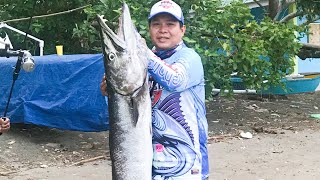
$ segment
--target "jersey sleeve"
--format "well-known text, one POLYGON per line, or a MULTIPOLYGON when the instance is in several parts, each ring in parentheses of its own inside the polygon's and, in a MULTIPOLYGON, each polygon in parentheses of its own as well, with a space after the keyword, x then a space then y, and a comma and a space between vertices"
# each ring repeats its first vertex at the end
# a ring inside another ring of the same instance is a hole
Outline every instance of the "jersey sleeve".
POLYGON ((167 63, 152 53, 149 57, 148 71, 155 80, 158 83, 164 88, 170 91, 180 92, 188 88, 198 84, 203 81, 203 69, 200 56, 196 52, 191 49, 183 49, 175 53, 171 58, 174 58, 172 63, 167 63))

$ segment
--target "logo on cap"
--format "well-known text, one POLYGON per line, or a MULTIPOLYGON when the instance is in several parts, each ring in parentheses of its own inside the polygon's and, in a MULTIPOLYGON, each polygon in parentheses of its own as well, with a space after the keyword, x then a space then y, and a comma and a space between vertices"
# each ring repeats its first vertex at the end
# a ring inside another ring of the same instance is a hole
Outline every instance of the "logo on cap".
POLYGON ((183 24, 184 24, 184 19, 182 11, 180 6, 173 1, 171 0, 162 0, 153 5, 153 6, 151 9, 148 19, 150 20, 155 16, 161 13, 168 13, 172 15, 179 21, 183 24))
POLYGON ((173 5, 171 1, 163 0, 162 0, 160 4, 160 6, 161 6, 165 9, 173 8, 173 5))

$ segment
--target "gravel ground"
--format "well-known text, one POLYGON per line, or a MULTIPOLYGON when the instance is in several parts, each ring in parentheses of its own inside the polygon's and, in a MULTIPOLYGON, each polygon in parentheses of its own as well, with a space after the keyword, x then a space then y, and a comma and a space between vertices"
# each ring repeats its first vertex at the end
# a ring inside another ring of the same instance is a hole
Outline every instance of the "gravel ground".
MULTIPOLYGON (((320 166, 318 148, 320 135, 319 120, 310 116, 314 114, 320 114, 320 92, 316 93, 285 96, 269 97, 238 95, 231 99, 219 96, 207 103, 207 116, 209 124, 210 135, 209 146, 211 170, 210 179, 233 179, 238 180, 279 179, 283 180, 302 179, 316 179, 320 174, 318 170, 320 166), (241 137, 241 132, 251 133, 252 138, 248 139, 241 137)), ((108 132, 85 132, 67 131, 31 125, 13 124, 11 131, 1 136, 0 147, 0 179, 34 180, 41 179, 60 179, 64 180, 75 179, 111 179, 111 171, 108 146, 108 132)))

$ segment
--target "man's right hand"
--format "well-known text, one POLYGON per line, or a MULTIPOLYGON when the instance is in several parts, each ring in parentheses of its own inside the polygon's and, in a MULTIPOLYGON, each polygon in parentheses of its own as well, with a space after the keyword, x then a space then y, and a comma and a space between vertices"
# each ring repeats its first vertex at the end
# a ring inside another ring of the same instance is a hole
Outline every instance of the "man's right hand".
POLYGON ((105 75, 104 75, 101 81, 100 86, 100 90, 102 95, 104 96, 108 96, 107 89, 106 79, 105 75))

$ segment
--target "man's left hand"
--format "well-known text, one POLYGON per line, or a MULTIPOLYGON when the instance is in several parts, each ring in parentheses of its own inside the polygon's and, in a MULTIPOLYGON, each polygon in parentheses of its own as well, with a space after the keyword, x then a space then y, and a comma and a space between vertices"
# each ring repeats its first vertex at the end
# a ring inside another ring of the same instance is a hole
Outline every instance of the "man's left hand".
POLYGON ((1 119, 0 117, 0 133, 4 133, 8 131, 10 128, 10 119, 6 117, 2 117, 1 119))

